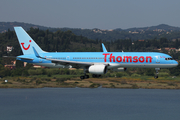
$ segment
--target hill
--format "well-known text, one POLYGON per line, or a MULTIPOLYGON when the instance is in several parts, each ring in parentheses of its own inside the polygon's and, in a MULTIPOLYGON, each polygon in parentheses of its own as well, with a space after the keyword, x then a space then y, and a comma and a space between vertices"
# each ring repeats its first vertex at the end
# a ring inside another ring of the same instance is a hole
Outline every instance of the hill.
MULTIPOLYGON (((159 24, 161 25, 147 27, 137 28, 133 28, 125 29, 125 31, 159 31, 157 30, 166 31, 180 31, 180 27, 175 27, 164 24, 159 24)), ((117 28, 119 29, 115 29, 121 31, 123 30, 121 28, 117 28)))
POLYGON ((47 27, 41 26, 27 23, 19 22, 0 22, 0 31, 1 33, 4 32, 8 31, 8 28, 10 30, 14 30, 14 28, 12 27, 17 26, 21 26, 26 30, 30 29, 31 27, 36 28, 38 28, 43 30, 50 29, 47 27))
POLYGON ((22 26, 25 30, 29 30, 31 27, 36 28, 38 28, 42 30, 47 30, 47 29, 52 32, 54 32, 58 30, 64 31, 68 31, 68 30, 72 31, 75 35, 82 36, 84 36, 90 39, 96 40, 111 41, 112 41, 120 39, 125 39, 140 40, 152 39, 156 38, 159 39, 163 37, 167 37, 166 38, 171 40, 180 38, 180 27, 175 27, 164 24, 162 24, 155 26, 148 27, 136 28, 122 29, 120 28, 112 30, 102 30, 97 28, 93 29, 89 29, 71 28, 53 28, 42 26, 27 23, 15 22, 0 22, 0 33, 5 32, 9 30, 14 30, 13 27, 16 26, 22 26))

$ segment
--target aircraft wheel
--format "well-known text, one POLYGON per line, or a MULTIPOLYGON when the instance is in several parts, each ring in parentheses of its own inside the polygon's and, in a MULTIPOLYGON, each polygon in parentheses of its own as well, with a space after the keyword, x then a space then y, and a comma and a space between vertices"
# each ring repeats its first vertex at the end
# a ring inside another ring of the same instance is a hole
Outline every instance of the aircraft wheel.
POLYGON ((85 76, 80 76, 80 79, 85 79, 85 76))
POLYGON ((93 74, 92 76, 93 78, 97 78, 101 77, 101 75, 97 75, 93 74))
POLYGON ((157 79, 158 77, 158 75, 155 75, 154 78, 157 79))
POLYGON ((85 79, 88 79, 89 77, 89 75, 85 75, 85 79))
POLYGON ((91 76, 94 78, 97 76, 94 74, 91 76))

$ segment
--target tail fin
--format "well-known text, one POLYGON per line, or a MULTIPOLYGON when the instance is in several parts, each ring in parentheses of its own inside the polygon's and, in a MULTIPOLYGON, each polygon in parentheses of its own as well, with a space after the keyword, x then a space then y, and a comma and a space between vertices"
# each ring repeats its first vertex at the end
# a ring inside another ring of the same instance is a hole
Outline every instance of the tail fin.
POLYGON ((24 55, 29 54, 34 54, 33 47, 36 49, 38 53, 43 53, 44 52, 35 42, 27 33, 22 27, 14 27, 18 40, 24 55))
POLYGON ((107 52, 106 48, 102 42, 102 44, 103 52, 107 52))

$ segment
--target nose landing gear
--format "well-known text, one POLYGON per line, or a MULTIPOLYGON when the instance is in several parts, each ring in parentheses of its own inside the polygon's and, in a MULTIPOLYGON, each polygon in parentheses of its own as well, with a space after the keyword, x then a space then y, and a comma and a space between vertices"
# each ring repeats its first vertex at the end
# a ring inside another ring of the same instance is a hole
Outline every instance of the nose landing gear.
POLYGON ((157 79, 158 77, 158 75, 155 75, 154 78, 157 79))
POLYGON ((156 80, 158 77, 159 72, 157 72, 161 69, 159 68, 155 68, 156 72, 155 76, 154 77, 156 80))

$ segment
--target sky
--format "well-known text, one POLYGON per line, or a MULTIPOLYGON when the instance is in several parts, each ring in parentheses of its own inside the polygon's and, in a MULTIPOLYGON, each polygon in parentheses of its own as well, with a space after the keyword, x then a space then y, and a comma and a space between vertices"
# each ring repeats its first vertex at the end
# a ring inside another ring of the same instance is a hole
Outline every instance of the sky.
POLYGON ((180 0, 0 0, 0 22, 19 22, 30 23, 44 26, 49 27, 62 28, 64 27, 75 28, 94 29, 92 28, 107 29, 113 29, 120 28, 125 29, 135 27, 140 27, 155 26, 161 24, 166 24, 177 27, 180 27, 180 0))

